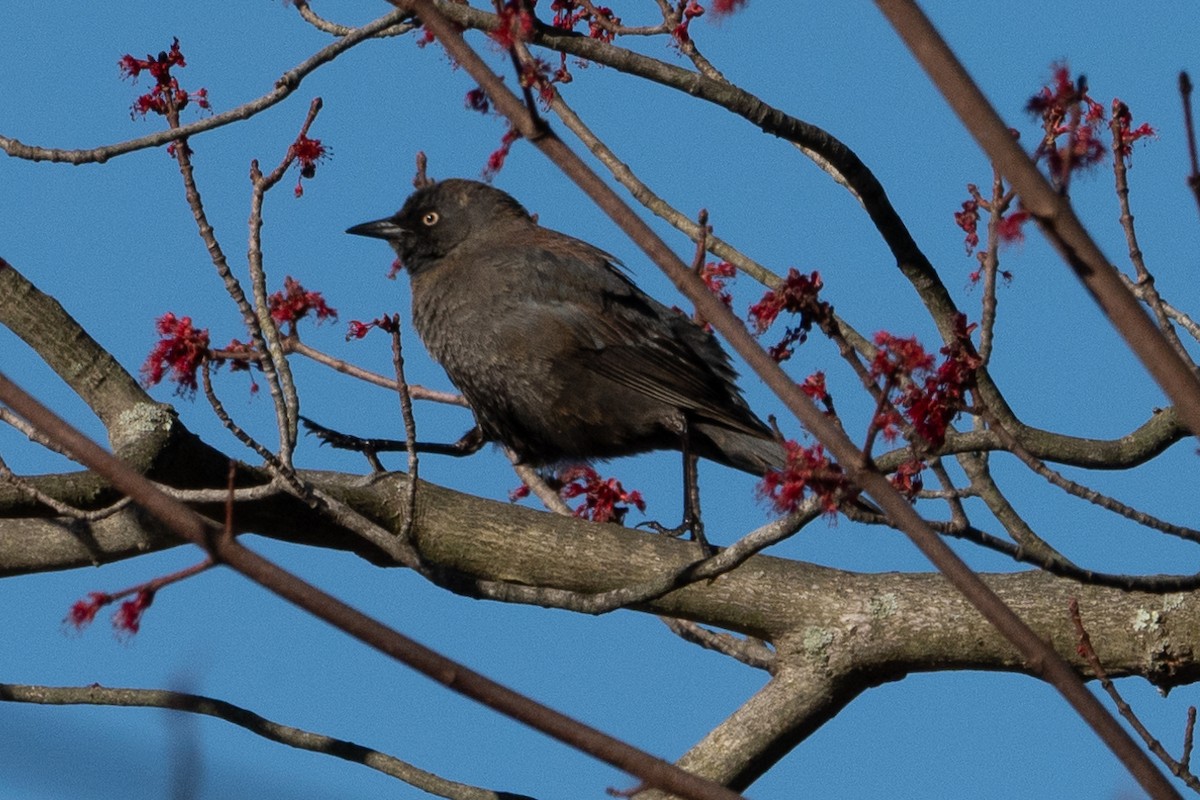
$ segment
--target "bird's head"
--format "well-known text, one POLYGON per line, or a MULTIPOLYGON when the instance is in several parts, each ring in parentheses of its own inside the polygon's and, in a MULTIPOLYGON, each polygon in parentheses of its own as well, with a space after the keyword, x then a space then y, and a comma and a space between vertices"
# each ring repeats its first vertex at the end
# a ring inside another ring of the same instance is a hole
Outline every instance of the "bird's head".
POLYGON ((383 239, 391 244, 405 267, 412 273, 430 265, 473 237, 489 231, 498 231, 511 224, 533 224, 528 212, 510 195, 484 183, 461 179, 448 179, 417 190, 393 216, 353 226, 346 233, 383 239))

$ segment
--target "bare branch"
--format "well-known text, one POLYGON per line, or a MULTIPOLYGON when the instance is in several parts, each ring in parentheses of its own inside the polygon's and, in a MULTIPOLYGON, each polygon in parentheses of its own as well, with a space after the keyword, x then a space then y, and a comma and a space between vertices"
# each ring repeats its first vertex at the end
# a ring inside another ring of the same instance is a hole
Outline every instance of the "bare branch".
POLYGON ((0 684, 0 701, 50 705, 92 705, 159 708, 210 716, 241 727, 260 737, 292 747, 339 758, 371 768, 431 794, 454 800, 520 800, 521 796, 508 793, 500 794, 477 787, 448 780, 416 767, 393 756, 349 741, 274 722, 244 708, 222 700, 178 691, 103 687, 95 684, 84 687, 57 687, 14 684, 0 684))

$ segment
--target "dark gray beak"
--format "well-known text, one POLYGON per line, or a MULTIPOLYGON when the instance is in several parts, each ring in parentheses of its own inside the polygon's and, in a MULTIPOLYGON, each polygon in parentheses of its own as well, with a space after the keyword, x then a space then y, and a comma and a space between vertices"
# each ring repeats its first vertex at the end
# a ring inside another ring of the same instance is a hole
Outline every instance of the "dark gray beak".
POLYGON ((392 218, 386 218, 356 225, 347 229, 345 233, 356 235, 394 241, 402 238, 408 232, 392 218))

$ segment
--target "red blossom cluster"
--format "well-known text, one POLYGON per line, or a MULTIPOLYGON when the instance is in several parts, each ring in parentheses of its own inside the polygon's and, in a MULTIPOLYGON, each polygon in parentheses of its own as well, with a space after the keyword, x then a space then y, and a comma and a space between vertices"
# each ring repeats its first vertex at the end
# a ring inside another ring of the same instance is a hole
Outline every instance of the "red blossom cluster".
MULTIPOLYGON (((230 359, 230 372, 249 371, 256 355, 253 344, 241 342, 238 338, 233 338, 222 350, 230 359)), ((257 385, 252 383, 252 391, 257 391, 257 385)))
POLYGON ((979 237, 977 228, 979 220, 979 201, 974 198, 978 193, 977 187, 973 184, 968 184, 968 190, 973 195, 973 199, 962 202, 962 210, 953 213, 955 224, 965 232, 965 248, 969 256, 979 244, 979 237))
POLYGON ((888 401, 877 412, 871 424, 889 441, 897 436, 904 421, 899 414, 899 409, 922 441, 922 448, 939 448, 944 441, 949 424, 967 405, 966 394, 975 386, 975 373, 981 362, 969 340, 975 324, 968 325, 963 314, 956 316, 954 340, 939 351, 946 357, 935 369, 933 356, 927 353, 915 337, 902 338, 883 331, 875 335, 877 351, 870 365, 869 373, 879 384, 888 401))
POLYGON ((1128 106, 1117 98, 1112 101, 1112 125, 1119 135, 1118 151, 1121 158, 1128 160, 1132 158, 1132 144, 1140 139, 1157 137, 1157 132, 1146 122, 1134 128, 1131 111, 1128 106))
MULTIPOLYGON (((155 590, 144 587, 137 590, 133 598, 123 602, 113 614, 112 623, 114 630, 120 635, 135 635, 139 630, 142 616, 151 605, 155 596, 155 590)), ((73 604, 63 622, 77 630, 81 630, 92 622, 100 609, 116 601, 128 593, 111 594, 102 592, 89 592, 87 599, 82 599, 73 604)))
MULTIPOLYGON (((960 211, 954 212, 954 223, 966 233, 964 240, 967 254, 971 254, 979 244, 978 224, 980 219, 981 212, 996 213, 993 203, 983 198, 977 186, 969 182, 967 189, 972 198, 963 202, 960 211)), ((1022 241, 1024 237, 1023 226, 1030 218, 1029 213, 1022 208, 1010 209, 1006 203, 997 222, 996 232, 1000 243, 1012 243, 1022 241)), ((979 281, 981 273, 976 271, 971 273, 970 277, 972 284, 979 281)), ((1005 278, 1011 278, 1011 274, 1004 273, 1005 278)))
POLYGON ((422 25, 419 35, 415 41, 417 47, 422 49, 428 45, 436 41, 436 37, 430 29, 422 25))
POLYGON ((1024 238, 1024 225, 1031 217, 1028 211, 1021 208, 1004 214, 1000 219, 997 226, 997 235, 1002 242, 1010 243, 1021 242, 1024 238))
POLYGON ((385 315, 365 323, 357 320, 350 321, 346 336, 346 341, 353 339, 362 339, 373 329, 379 329, 389 333, 395 332, 399 326, 399 314, 395 315, 385 315))
POLYGON ((728 283, 736 279, 736 268, 732 263, 721 261, 723 262, 709 262, 703 265, 699 272, 699 276, 709 290, 727 307, 732 307, 732 295, 726 288, 728 283))
POLYGON ((483 179, 490 182, 502 169, 514 143, 520 138, 520 133, 510 126, 502 136, 500 146, 490 154, 482 175, 483 179))
POLYGON ((526 8, 524 3, 519 0, 505 0, 498 12, 499 21, 496 28, 488 33, 490 37, 506 50, 511 48, 516 41, 529 41, 532 36, 535 24, 534 17, 526 8))
MULTIPOLYGON (((1065 182, 1072 171, 1086 168, 1105 159, 1106 148, 1101 136, 1105 120, 1105 108, 1088 95, 1086 80, 1081 76, 1072 81, 1066 64, 1056 64, 1052 84, 1044 87, 1028 102, 1027 110, 1041 117, 1045 135, 1037 155, 1046 158, 1051 175, 1065 182)), ((1134 127, 1129 108, 1117 98, 1112 101, 1112 126, 1119 136, 1117 151, 1121 158, 1130 158, 1132 142, 1157 135, 1147 123, 1134 127)))
MULTIPOLYGON (((550 64, 540 57, 521 62, 519 83, 522 88, 531 88, 535 90, 543 107, 548 109, 555 96, 555 85, 561 83, 570 83, 573 79, 566 65, 566 53, 560 53, 560 65, 553 69, 550 64)), ((486 96, 481 107, 469 91, 466 101, 468 108, 486 113, 488 109, 486 96)))
POLYGON ((645 502, 639 490, 627 491, 616 478, 601 478, 595 469, 587 465, 579 465, 563 469, 557 476, 563 484, 558 493, 566 500, 582 496, 585 500, 574 511, 574 516, 598 522, 622 523, 631 506, 641 511, 645 511, 645 502))
MULTIPOLYGON (((1065 190, 1073 173, 1087 169, 1106 159, 1107 150, 1103 137, 1105 122, 1105 108, 1089 96, 1086 80, 1081 76, 1072 80, 1069 68, 1063 63, 1054 65, 1051 83, 1041 88, 1026 104, 1027 111, 1040 118, 1043 130, 1041 141, 1033 156, 1035 160, 1045 159, 1050 178, 1065 190)), ((1156 136, 1155 130, 1147 123, 1135 126, 1128 106, 1115 98, 1112 102, 1112 120, 1108 124, 1114 134, 1116 156, 1126 160, 1132 157, 1132 144, 1138 140, 1156 136)), ((954 213, 955 222, 966 234, 965 243, 969 255, 979 244, 978 224, 981 211, 995 213, 990 204, 982 199, 976 186, 970 183, 967 188, 973 198, 962 203, 962 210, 954 213)), ((997 223, 997 235, 1001 242, 1022 241, 1025 224, 1031 219, 1029 212, 1018 206, 1012 210, 1004 209, 997 223)), ((979 280, 979 272, 970 275, 973 282, 979 280)))
MULTIPOLYGON (((576 517, 603 523, 611 522, 621 525, 631 506, 644 513, 645 503, 639 490, 627 491, 616 478, 601 478, 594 468, 587 465, 574 465, 561 470, 554 476, 553 482, 558 488, 559 495, 566 501, 581 496, 586 499, 573 511, 576 517)), ((510 500, 514 502, 530 495, 529 486, 523 485, 509 493, 510 500)))
POLYGON ((798 384, 801 391, 814 401, 823 405, 827 414, 834 414, 833 399, 827 388, 825 375, 823 371, 818 371, 809 375, 802 383, 798 384))
POLYGON ((300 134, 290 147, 289 152, 289 157, 295 158, 299 166, 299 174, 294 191, 295 197, 301 197, 303 194, 302 179, 312 179, 315 175, 317 164, 332 156, 331 149, 321 143, 321 139, 310 139, 306 134, 300 134))
POLYGON ((208 330, 195 328, 190 317, 177 317, 169 311, 156 319, 156 329, 160 338, 139 370, 147 387, 157 385, 169 374, 171 380, 178 384, 177 392, 191 394, 198 388, 196 372, 203 362, 210 357, 208 330))
POLYGON ((927 465, 922 459, 915 458, 901 464, 889 479, 893 486, 903 495, 911 501, 915 499, 923 487, 922 473, 927 465))
POLYGON ((278 324, 289 323, 294 325, 311 312, 315 315, 318 324, 328 319, 337 320, 337 311, 328 305, 320 292, 306 290, 299 282, 289 275, 285 279, 284 289, 271 294, 267 302, 272 317, 278 324))
POLYGON ((836 514, 839 502, 848 487, 847 477, 841 467, 832 461, 820 443, 804 448, 792 439, 784 443, 787 456, 786 466, 782 469, 768 471, 756 489, 759 496, 769 501, 777 513, 793 513, 809 493, 816 496, 827 514, 836 514))
POLYGON ((588 24, 588 37, 610 42, 615 38, 611 28, 620 25, 621 21, 609 7, 590 5, 590 7, 581 4, 575 0, 553 0, 551 7, 553 14, 552 25, 563 30, 574 30, 580 22, 588 24))
POLYGON ((1052 176, 1065 179, 1070 172, 1092 166, 1103 159, 1105 150, 1101 137, 1105 109, 1088 95, 1086 81, 1082 76, 1073 80, 1067 64, 1060 63, 1053 66, 1053 76, 1050 85, 1044 86, 1028 102, 1026 108, 1032 114, 1041 118, 1044 136, 1035 157, 1045 158, 1052 176))
POLYGON ((748 4, 748 0, 713 0, 712 9, 714 14, 720 16, 731 14, 739 10, 743 7, 748 4))
POLYGON ((686 0, 686 3, 681 11, 681 21, 672 31, 673 37, 681 44, 687 44, 690 40, 689 27, 693 19, 703 15, 705 11, 704 7, 694 0, 686 0))
MULTIPOLYGON (((155 386, 167 378, 177 384, 177 392, 190 395, 198 389, 197 371, 207 361, 219 366, 231 360, 231 371, 248 370, 256 360, 253 345, 234 339, 218 353, 211 349, 209 330, 196 328, 190 316, 179 317, 170 311, 156 319, 155 328, 160 338, 139 370, 145 386, 155 386)), ((289 323, 293 325, 311 314, 320 322, 338 317, 336 310, 328 306, 321 293, 308 291, 296 280, 288 276, 283 290, 271 294, 268 299, 270 314, 278 324, 289 323)), ((251 391, 257 391, 257 385, 252 382, 251 391)))
POLYGON ((155 81, 154 88, 137 98, 131 106, 131 117, 144 116, 151 112, 165 116, 169 110, 180 111, 193 101, 202 109, 210 109, 206 88, 202 88, 191 93, 181 88, 171 72, 172 67, 186 67, 186 62, 180 50, 179 40, 175 38, 169 50, 162 52, 156 57, 148 54, 145 59, 138 59, 127 53, 117 62, 122 76, 136 80, 142 72, 147 72, 155 81))
POLYGON ((468 91, 465 96, 464 102, 467 109, 487 114, 490 110, 490 104, 486 93, 481 87, 477 87, 468 91))
POLYGON ((220 364, 228 359, 230 372, 247 371, 250 375, 250 391, 252 395, 257 393, 260 388, 251 371, 252 367, 257 366, 261 369, 254 346, 250 343, 244 343, 234 337, 223 349, 219 358, 214 354, 213 359, 215 363, 220 364))
POLYGON ((819 293, 823 285, 820 274, 815 271, 805 276, 794 268, 790 268, 787 276, 781 284, 765 294, 761 300, 750 307, 749 316, 754 325, 756 335, 761 335, 769 328, 782 311, 800 315, 800 323, 787 329, 781 341, 768 349, 768 353, 779 363, 791 357, 795 345, 803 343, 813 324, 831 311, 829 305, 819 299, 819 293))

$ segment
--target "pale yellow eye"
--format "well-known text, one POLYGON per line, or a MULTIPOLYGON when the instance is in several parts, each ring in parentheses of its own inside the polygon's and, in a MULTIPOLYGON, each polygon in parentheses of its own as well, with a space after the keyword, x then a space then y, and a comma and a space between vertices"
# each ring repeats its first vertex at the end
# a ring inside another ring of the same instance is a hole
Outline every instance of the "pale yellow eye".
POLYGON ((440 218, 437 213, 432 211, 426 213, 422 218, 422 222, 426 227, 431 227, 437 224, 440 218))

